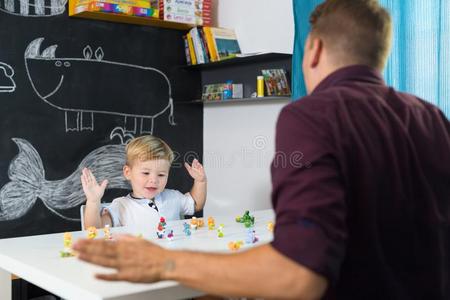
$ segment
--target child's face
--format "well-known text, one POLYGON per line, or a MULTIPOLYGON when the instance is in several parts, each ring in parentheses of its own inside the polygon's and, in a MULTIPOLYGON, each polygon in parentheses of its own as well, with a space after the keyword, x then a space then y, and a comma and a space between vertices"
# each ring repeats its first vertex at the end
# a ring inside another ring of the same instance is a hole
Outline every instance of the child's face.
POLYGON ((132 188, 134 197, 141 198, 151 199, 163 191, 167 183, 170 166, 169 160, 161 159, 156 160, 140 161, 135 161, 131 166, 125 165, 124 168, 124 177, 130 181, 132 188))

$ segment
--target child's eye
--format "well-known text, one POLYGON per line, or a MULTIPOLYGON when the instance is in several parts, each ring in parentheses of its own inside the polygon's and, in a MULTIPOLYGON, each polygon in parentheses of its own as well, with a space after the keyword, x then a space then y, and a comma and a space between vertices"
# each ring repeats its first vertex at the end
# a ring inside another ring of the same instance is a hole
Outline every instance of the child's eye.
POLYGON ((163 174, 159 174, 158 176, 161 177, 165 177, 167 175, 163 174))
POLYGON ((142 174, 147 175, 151 174, 148 172, 143 172, 142 174))

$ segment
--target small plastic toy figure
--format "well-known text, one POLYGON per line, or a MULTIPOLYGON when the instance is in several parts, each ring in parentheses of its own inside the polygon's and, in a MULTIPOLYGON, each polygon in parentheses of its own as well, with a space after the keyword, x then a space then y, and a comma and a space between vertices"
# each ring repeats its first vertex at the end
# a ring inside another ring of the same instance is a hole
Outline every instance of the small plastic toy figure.
POLYGON ((218 229, 217 230, 219 239, 220 238, 224 237, 223 229, 224 225, 222 224, 221 223, 218 229))
POLYGON ((112 240, 112 237, 110 231, 110 225, 108 224, 107 223, 103 229, 104 235, 104 239, 107 240, 112 240))
POLYGON ((235 241, 237 242, 230 241, 228 244, 228 248, 232 251, 236 251, 240 249, 240 248, 243 244, 243 241, 235 241))
POLYGON ((215 221, 213 217, 212 219, 211 215, 209 218, 208 216, 208 229, 210 230, 214 230, 215 228, 215 221))
POLYGON ((192 217, 190 224, 190 228, 194 230, 197 230, 197 219, 196 217, 192 217))
POLYGON ((188 223, 184 222, 183 225, 183 232, 184 232, 186 236, 190 236, 191 234, 190 225, 188 223))
POLYGON ((164 238, 165 233, 165 229, 166 223, 164 218, 162 217, 161 216, 160 221, 158 224, 157 231, 156 233, 158 238, 160 239, 164 238))
POLYGON ((267 229, 271 232, 275 231, 274 230, 274 223, 272 222, 268 222, 267 225, 267 229))
POLYGON ((60 256, 63 257, 69 257, 74 256, 74 255, 71 248, 72 246, 72 236, 70 232, 65 232, 63 236, 63 241, 64 247, 62 251, 60 251, 60 256))
POLYGON ((247 235, 246 242, 247 244, 251 244, 255 243, 259 240, 257 236, 256 235, 255 230, 252 228, 248 228, 247 231, 247 235))
POLYGON ((196 230, 196 229, 204 226, 204 222, 202 218, 198 218, 198 219, 195 217, 193 217, 191 221, 191 228, 196 230))
POLYGON ((94 239, 97 235, 97 230, 95 226, 91 226, 87 228, 87 238, 90 239, 94 239))
POLYGON ((156 234, 159 239, 163 239, 164 237, 164 231, 157 231, 156 234))
POLYGON ((174 230, 170 230, 170 231, 167 236, 167 240, 168 238, 171 242, 172 241, 174 236, 173 231, 174 230))
POLYGON ((242 217, 241 216, 237 216, 236 218, 236 222, 243 223, 246 228, 253 227, 255 222, 255 219, 253 215, 252 217, 247 209, 242 217))

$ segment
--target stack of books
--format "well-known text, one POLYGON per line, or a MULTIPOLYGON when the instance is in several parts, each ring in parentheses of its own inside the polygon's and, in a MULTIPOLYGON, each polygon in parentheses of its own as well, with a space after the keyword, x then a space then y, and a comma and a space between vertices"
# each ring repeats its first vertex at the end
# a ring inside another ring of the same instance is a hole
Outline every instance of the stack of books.
POLYGON ((220 28, 205 26, 203 27, 194 27, 183 37, 185 46, 186 60, 188 65, 193 65, 219 61, 236 57, 236 55, 241 54, 240 47, 235 33, 233 29, 220 28))
POLYGON ((150 1, 146 0, 76 0, 75 7, 74 9, 75 13, 80 13, 85 11, 94 12, 116 13, 144 17, 149 17, 158 18, 159 14, 157 6, 152 6, 150 1))
POLYGON ((159 15, 160 19, 168 21, 181 23, 192 24, 199 26, 208 26, 212 24, 211 12, 212 8, 211 0, 150 0, 157 3, 159 8, 159 15))

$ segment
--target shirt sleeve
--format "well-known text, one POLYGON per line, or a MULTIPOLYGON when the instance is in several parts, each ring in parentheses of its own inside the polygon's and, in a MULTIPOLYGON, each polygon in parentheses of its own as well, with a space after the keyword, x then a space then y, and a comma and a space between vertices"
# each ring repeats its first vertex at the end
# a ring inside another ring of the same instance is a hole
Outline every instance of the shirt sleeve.
POLYGON ((180 210, 181 214, 186 215, 194 215, 195 211, 195 202, 193 198, 189 192, 183 194, 179 191, 173 190, 174 195, 175 194, 179 204, 180 204, 180 210))
POLYGON ((272 194, 272 200, 276 214, 276 223, 272 245, 276 250, 300 264, 325 277, 332 283, 336 281, 345 252, 345 244, 347 236, 345 192, 337 160, 327 135, 326 122, 316 115, 314 116, 288 106, 282 110, 278 119, 276 133, 276 151, 271 168, 273 189, 272 194))
POLYGON ((101 211, 101 215, 102 215, 106 212, 109 212, 110 215, 112 220, 112 226, 115 227, 122 226, 120 219, 120 208, 121 206, 120 199, 114 199, 111 204, 104 207, 103 208, 101 211))

